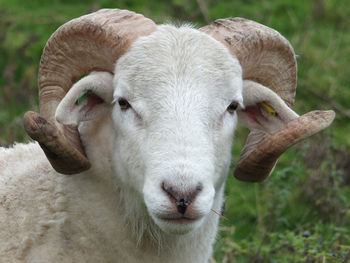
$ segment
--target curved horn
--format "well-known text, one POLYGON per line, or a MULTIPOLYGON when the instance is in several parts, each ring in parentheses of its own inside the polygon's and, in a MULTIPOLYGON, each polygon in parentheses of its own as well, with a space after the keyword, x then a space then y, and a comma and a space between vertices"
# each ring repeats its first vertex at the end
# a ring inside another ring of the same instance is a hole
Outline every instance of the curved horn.
POLYGON ((103 9, 96 12, 72 20, 63 25, 51 36, 46 45, 41 58, 38 77, 40 109, 41 116, 33 112, 26 113, 24 117, 24 128, 31 137, 39 142, 51 164, 56 171, 66 174, 74 174, 89 169, 90 165, 80 141, 80 137, 76 127, 60 125, 54 118, 57 106, 76 80, 84 74, 93 71, 106 71, 113 72, 116 60, 127 51, 130 46, 138 37, 150 34, 157 29, 153 21, 133 12, 115 9, 103 9))
MULTIPOLYGON (((201 29, 204 32, 212 36, 216 39, 224 44, 239 60, 241 64, 243 72, 243 79, 247 80, 251 80, 271 89, 283 99, 289 107, 294 104, 297 76, 297 65, 294 50, 288 41, 280 34, 276 31, 253 21, 241 18, 229 18, 227 19, 220 19, 201 29)), ((298 142, 329 126, 333 120, 335 115, 333 111, 314 111, 293 120, 272 135, 261 131, 252 131, 249 135, 234 173, 236 178, 243 181, 255 182, 264 180, 273 170, 279 156, 288 148, 298 142)))
POLYGON ((250 20, 242 18, 229 18, 227 19, 220 19, 215 21, 211 24, 200 29, 202 31, 210 35, 225 45, 239 60, 243 71, 243 79, 255 81, 271 89, 275 92, 290 106, 294 104, 294 100, 296 88, 297 76, 297 64, 293 48, 287 40, 280 34, 276 31, 270 28, 250 20))
POLYGON ((254 182, 261 181, 268 177, 273 170, 280 155, 285 152, 288 148, 297 143, 328 127, 334 119, 335 115, 334 111, 313 111, 291 121, 278 131, 272 135, 261 131, 252 131, 249 135, 239 161, 234 172, 234 176, 241 181, 254 182))

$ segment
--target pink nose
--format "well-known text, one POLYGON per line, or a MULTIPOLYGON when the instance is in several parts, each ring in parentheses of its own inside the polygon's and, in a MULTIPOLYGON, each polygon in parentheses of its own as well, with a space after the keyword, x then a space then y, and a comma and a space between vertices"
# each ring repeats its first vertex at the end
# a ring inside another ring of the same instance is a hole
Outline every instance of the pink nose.
POLYGON ((185 214, 187 209, 191 204, 194 200, 198 193, 202 190, 202 186, 199 182, 196 187, 193 188, 189 191, 184 191, 164 182, 163 181, 162 187, 163 191, 167 193, 169 197, 175 204, 177 208, 177 211, 182 214, 185 214))

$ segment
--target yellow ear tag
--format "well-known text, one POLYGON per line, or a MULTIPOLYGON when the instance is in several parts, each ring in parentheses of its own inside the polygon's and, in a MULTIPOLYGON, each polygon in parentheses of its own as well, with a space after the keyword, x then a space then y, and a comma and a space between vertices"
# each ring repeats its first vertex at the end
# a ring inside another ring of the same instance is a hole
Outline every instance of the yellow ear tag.
POLYGON ((267 103, 265 102, 261 102, 260 104, 269 115, 276 117, 277 114, 274 108, 267 103))

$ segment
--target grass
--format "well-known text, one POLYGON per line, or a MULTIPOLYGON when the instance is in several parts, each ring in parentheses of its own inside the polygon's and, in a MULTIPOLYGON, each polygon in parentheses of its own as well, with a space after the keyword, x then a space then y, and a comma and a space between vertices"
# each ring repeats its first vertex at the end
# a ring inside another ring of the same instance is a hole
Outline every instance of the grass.
MULTIPOLYGON (((334 109, 338 115, 332 126, 324 132, 289 150, 281 157, 274 173, 268 180, 259 184, 240 183, 231 176, 227 182, 226 193, 227 220, 223 220, 220 224, 221 230, 215 246, 215 262, 350 262, 350 138, 349 134, 350 126, 350 69, 348 65, 350 57, 350 35, 348 27, 350 23, 350 7, 346 1, 330 0, 316 0, 312 1, 284 0, 275 1, 259 0, 224 0, 220 1, 208 0, 178 0, 164 1, 119 0, 53 1, 36 0, 30 1, 20 0, 0 1, 0 145, 5 146, 11 145, 15 141, 24 141, 28 140, 21 126, 21 118, 26 110, 37 110, 37 99, 36 76, 41 53, 47 40, 57 27, 71 19, 100 8, 111 7, 125 8, 142 13, 159 23, 170 21, 190 21, 199 26, 218 18, 234 16, 245 17, 262 23, 278 30, 291 42, 298 57, 298 85, 294 109, 301 114, 316 109, 334 109)), ((238 158, 247 133, 245 128, 239 126, 233 150, 234 163, 238 158)))
POLYGON ((259 184, 247 184, 235 181, 232 177, 228 182, 226 203, 229 208, 226 216, 230 221, 222 221, 223 230, 233 230, 229 228, 234 226, 234 232, 222 231, 216 245, 216 256, 217 262, 346 262, 350 254, 350 230, 349 226, 350 214, 348 210, 349 204, 349 190, 341 187, 342 181, 341 177, 336 170, 332 170, 330 163, 323 163, 318 172, 305 166, 303 154, 290 149, 283 158, 275 173, 266 182, 259 184), (290 164, 287 160, 294 160, 290 164))

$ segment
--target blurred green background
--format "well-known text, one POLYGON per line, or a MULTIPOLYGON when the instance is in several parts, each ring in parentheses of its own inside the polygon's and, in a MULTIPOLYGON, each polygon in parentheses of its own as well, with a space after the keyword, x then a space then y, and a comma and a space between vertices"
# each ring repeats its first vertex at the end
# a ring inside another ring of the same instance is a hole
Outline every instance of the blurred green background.
MULTIPOLYGON (((281 0, 277 1, 259 0, 172 0, 168 1, 122 0, 53 0, 49 1, 39 0, 0 0, 0 146, 10 146, 15 141, 27 141, 28 137, 24 134, 21 121, 24 111, 38 109, 36 78, 41 52, 49 36, 62 24, 71 19, 102 8, 119 8, 132 10, 143 14, 158 23, 171 22, 191 22, 199 27, 219 18, 240 16, 254 20, 276 29, 291 42, 298 57, 298 86, 294 110, 301 114, 316 109, 331 109, 336 110, 337 116, 332 126, 324 132, 288 150, 280 159, 275 171, 265 183, 253 184, 239 182, 231 176, 228 181, 226 192, 226 214, 220 224, 220 232, 215 247, 214 262, 350 262, 350 68, 348 64, 350 59, 350 2, 345 0, 281 0)), ((239 127, 237 133, 233 150, 233 164, 236 162, 247 134, 246 128, 239 127)))

